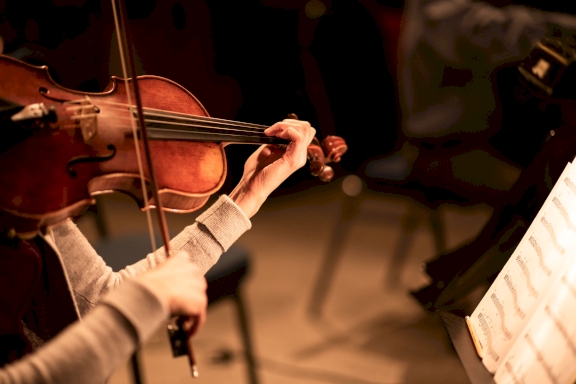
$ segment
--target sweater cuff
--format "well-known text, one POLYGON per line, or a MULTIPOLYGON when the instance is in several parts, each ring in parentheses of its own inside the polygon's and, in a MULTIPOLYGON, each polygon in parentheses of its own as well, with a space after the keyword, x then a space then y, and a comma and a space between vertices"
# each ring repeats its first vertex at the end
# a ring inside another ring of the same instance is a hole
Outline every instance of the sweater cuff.
POLYGON ((226 195, 221 195, 219 199, 207 210, 198 217, 195 221, 204 225, 225 251, 245 232, 251 228, 251 223, 249 219, 241 209, 226 195))
POLYGON ((144 285, 134 279, 127 279, 117 288, 109 294, 106 295, 100 302, 112 307, 122 314, 130 323, 134 327, 140 344, 146 342, 151 336, 169 317, 169 310, 167 306, 163 305, 156 295, 144 285))

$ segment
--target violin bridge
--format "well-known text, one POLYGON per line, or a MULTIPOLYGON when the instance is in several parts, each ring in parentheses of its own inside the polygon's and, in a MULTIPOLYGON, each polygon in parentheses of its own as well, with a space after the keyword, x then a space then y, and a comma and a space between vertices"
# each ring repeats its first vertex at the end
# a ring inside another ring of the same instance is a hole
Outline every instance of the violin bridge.
POLYGON ((97 132, 97 116, 99 109, 91 103, 89 98, 78 103, 79 105, 77 115, 75 116, 78 121, 82 134, 85 143, 87 142, 95 136, 97 132))

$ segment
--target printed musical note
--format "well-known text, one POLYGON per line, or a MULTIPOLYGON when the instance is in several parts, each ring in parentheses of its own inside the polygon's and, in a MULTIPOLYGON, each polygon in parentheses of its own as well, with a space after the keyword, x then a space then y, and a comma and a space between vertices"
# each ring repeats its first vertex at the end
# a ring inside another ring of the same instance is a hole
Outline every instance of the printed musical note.
POLYGON ((511 377, 514 383, 515 384, 523 384, 524 382, 525 381, 521 378, 517 377, 517 376, 513 370, 512 366, 508 360, 504 365, 506 369, 506 370, 511 377))
POLYGON ((557 329, 563 337, 573 355, 576 356, 576 346, 574 343, 565 327, 559 320, 551 311, 548 305, 545 308, 545 312, 549 315, 557 329))
POLYGON ((533 236, 530 236, 529 241, 532 246, 536 252, 538 257, 540 266, 546 275, 550 276, 552 272, 546 265, 544 261, 544 258, 543 253, 539 245, 536 240, 533 236))
POLYGON ((569 229, 573 231, 574 232, 576 232, 576 228, 571 221, 569 217, 568 211, 566 209, 562 204, 560 200, 556 197, 554 197, 553 200, 554 205, 557 207, 565 221, 569 229))
POLYGON ((541 219, 541 222, 543 225, 547 230, 552 240, 554 246, 558 251, 559 253, 564 254, 565 252, 564 248, 559 244, 558 240, 553 227, 548 221, 544 215, 541 219))
POLYGON ((564 183, 569 187, 572 192, 576 195, 576 185, 572 182, 570 178, 566 177, 565 179, 564 177, 564 183))
POLYGON ((526 265, 520 256, 519 254, 516 258, 516 260, 520 267, 526 282, 529 294, 534 297, 538 297, 538 293, 532 284, 531 280, 530 273, 526 265))
POLYGON ((481 354, 482 362, 498 384, 538 384, 543 383, 576 384, 576 324, 573 320, 576 315, 576 165, 568 163, 522 240, 468 320, 469 327, 481 344, 481 354))
POLYGON ((511 339, 512 338, 512 334, 511 333, 506 326, 505 319, 505 314, 504 309, 497 296, 493 293, 491 296, 491 298, 500 316, 501 324, 501 328, 503 332, 507 339, 511 339))
POLYGON ((542 353, 536 346, 529 333, 525 334, 525 339, 535 355, 537 360, 541 365, 546 373, 551 382, 558 384, 557 378, 553 375, 552 370, 550 366, 546 361, 542 353))
POLYGON ((482 330, 486 338, 486 348, 488 352, 494 360, 494 361, 498 361, 499 357, 496 353, 493 348, 492 337, 492 333, 488 324, 486 318, 482 312, 478 313, 478 317, 480 324, 482 330))
POLYGON ((510 276, 511 275, 506 274, 504 277, 506 284, 510 291, 512 295, 513 300, 514 308, 516 312, 521 319, 525 319, 525 314, 519 306, 518 299, 518 295, 515 287, 510 276))

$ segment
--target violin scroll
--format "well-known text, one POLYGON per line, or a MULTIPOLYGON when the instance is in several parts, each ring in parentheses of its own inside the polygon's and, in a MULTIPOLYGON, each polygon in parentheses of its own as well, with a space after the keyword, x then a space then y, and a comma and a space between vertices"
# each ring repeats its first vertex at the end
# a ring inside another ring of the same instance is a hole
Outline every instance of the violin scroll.
POLYGON ((343 138, 336 136, 327 136, 322 142, 322 148, 327 162, 340 162, 342 156, 348 149, 347 145, 343 138))
MULTIPOLYGON (((334 175, 334 171, 331 166, 326 165, 331 162, 339 162, 342 156, 348 149, 346 142, 343 138, 336 136, 327 136, 321 143, 316 137, 308 147, 307 157, 309 162, 309 170, 312 175, 319 178, 322 182, 327 182, 331 181, 334 175)), ((286 118, 298 120, 297 114, 289 113, 286 118)))

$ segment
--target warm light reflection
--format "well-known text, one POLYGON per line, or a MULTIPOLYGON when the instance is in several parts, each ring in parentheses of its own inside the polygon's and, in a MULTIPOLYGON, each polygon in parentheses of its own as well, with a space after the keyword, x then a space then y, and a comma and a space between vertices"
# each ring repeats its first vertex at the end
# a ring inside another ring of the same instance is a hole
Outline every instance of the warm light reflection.
POLYGON ((310 0, 305 6, 305 13, 308 18, 315 19, 320 17, 323 16, 326 11, 326 7, 321 1, 317 0, 310 0))

